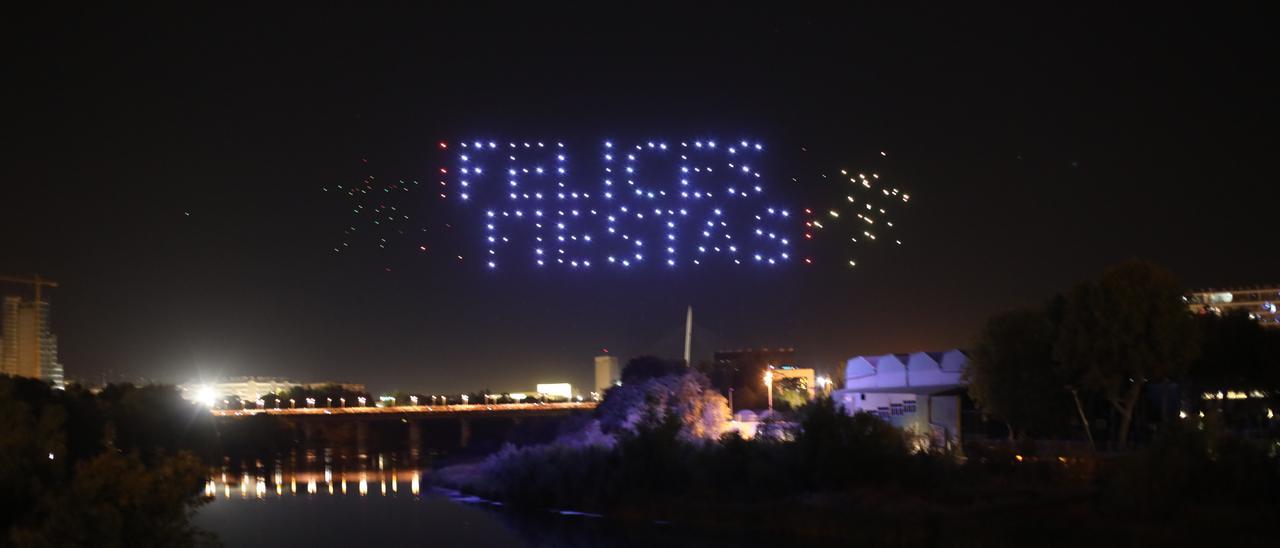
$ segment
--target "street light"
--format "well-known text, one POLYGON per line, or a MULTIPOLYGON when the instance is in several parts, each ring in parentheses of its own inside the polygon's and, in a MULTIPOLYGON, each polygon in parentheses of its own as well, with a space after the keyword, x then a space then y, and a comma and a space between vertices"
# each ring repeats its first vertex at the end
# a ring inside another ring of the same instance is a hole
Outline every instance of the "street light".
POLYGON ((830 376, 822 375, 817 377, 816 381, 820 389, 824 395, 829 394, 834 383, 830 376))
POLYGON ((772 387, 774 374, 772 370, 772 365, 765 372, 763 378, 767 393, 768 408, 771 412, 773 409, 773 396, 772 387))
POLYGON ((196 392, 196 401, 208 407, 214 407, 217 399, 217 393, 214 388, 206 385, 198 388, 196 392))

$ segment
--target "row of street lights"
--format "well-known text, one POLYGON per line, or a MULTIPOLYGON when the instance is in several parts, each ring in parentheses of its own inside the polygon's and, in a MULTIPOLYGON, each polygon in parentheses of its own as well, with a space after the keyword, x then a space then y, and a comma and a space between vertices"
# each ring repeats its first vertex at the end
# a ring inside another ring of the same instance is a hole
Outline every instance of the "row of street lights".
MULTIPOLYGON (((500 405, 503 398, 509 398, 516 403, 521 403, 528 398, 525 394, 497 394, 487 393, 482 396, 486 405, 500 405)), ((204 386, 196 391, 195 398, 197 402, 213 408, 218 398, 212 387, 204 386)), ((316 408, 319 400, 315 397, 305 397, 300 401, 294 398, 288 398, 289 409, 295 409, 300 405, 306 408, 316 408)), ((430 395, 430 405, 438 405, 447 406, 451 404, 449 395, 430 395)), ((426 396, 410 395, 408 399, 410 405, 415 406, 421 405, 426 396)), ((257 409, 268 409, 268 404, 265 398, 259 398, 254 401, 257 409)), ((458 398, 463 406, 470 404, 470 394, 461 394, 458 398)), ((359 407, 367 407, 368 399, 364 396, 360 396, 355 399, 359 407)), ((221 399, 223 409, 229 409, 234 405, 231 399, 221 399)), ((346 397, 337 397, 337 403, 340 408, 348 407, 346 397)), ((281 398, 275 398, 274 409, 281 409, 285 400, 281 398)), ((325 397, 325 407, 333 408, 334 397, 325 397)), ((245 409, 248 402, 239 399, 240 410, 245 409)), ((578 402, 583 399, 578 396, 578 402)), ((384 400, 391 400, 387 396, 384 400)), ((391 402, 391 406, 398 405, 391 402)))

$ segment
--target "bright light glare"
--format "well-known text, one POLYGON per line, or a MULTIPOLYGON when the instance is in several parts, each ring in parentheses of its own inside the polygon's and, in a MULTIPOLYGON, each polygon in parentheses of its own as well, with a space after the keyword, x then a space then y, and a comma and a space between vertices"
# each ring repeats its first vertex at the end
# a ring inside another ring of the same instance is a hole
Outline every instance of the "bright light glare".
POLYGON ((210 386, 203 385, 196 390, 195 401, 200 404, 205 406, 212 407, 217 400, 218 396, 217 392, 210 386))

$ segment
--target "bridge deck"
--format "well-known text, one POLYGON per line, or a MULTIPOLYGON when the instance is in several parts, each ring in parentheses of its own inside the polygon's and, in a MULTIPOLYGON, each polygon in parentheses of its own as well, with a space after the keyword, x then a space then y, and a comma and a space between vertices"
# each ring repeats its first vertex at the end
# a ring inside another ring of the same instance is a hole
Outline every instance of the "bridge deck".
POLYGON ((311 416, 344 415, 342 416, 409 414, 434 415, 529 413, 582 410, 592 410, 597 406, 597 402, 569 402, 567 403, 521 404, 486 404, 430 405, 383 407, 297 408, 224 410, 210 410, 214 416, 227 417, 251 416, 261 414, 281 416, 311 416))

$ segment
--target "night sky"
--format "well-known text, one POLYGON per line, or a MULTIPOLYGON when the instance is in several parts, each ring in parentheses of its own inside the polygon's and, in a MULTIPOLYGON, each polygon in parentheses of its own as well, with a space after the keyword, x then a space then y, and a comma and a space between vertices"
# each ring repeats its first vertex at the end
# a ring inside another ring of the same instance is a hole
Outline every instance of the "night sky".
POLYGON ((1039 300, 1126 258, 1145 258, 1164 264, 1191 287, 1280 282, 1280 259, 1275 246, 1276 36, 1263 13, 1058 8, 791 14, 727 4, 699 13, 632 4, 618 11, 378 12, 356 7, 331 11, 71 11, 10 15, 4 24, 3 161, 0 165, 0 274, 40 273, 63 284, 52 295, 54 324, 69 377, 173 381, 247 374, 364 382, 375 390, 521 390, 540 382, 591 383, 591 358, 605 348, 622 359, 642 353, 679 356, 685 305, 694 305, 698 356, 720 348, 796 346, 804 364, 827 368, 852 355, 963 346, 990 313, 1039 300), (852 270, 836 262, 809 267, 604 270, 487 269, 444 249, 480 247, 474 227, 442 230, 444 220, 467 212, 424 191, 415 214, 429 220, 428 249, 362 247, 334 255, 352 216, 331 189, 371 176, 431 182, 442 159, 436 142, 476 136, 571 141, 580 156, 594 155, 601 139, 759 138, 779 159, 805 147, 834 160, 890 154, 884 173, 913 194, 911 204, 895 217, 904 246, 875 248, 852 270))

